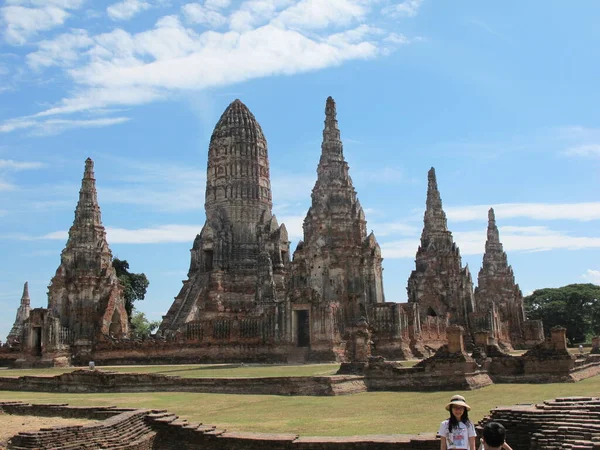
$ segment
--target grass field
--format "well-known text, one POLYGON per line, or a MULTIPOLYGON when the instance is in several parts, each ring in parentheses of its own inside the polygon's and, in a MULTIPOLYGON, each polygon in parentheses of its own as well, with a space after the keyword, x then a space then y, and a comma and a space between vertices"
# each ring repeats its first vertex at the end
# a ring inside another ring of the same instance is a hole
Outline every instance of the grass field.
MULTIPOLYGON (((437 431, 440 422, 446 418, 444 407, 453 392, 413 393, 372 392, 340 397, 302 397, 177 393, 95 394, 59 394, 0 391, 0 401, 13 400, 41 403, 68 403, 72 405, 107 405, 167 409, 191 421, 214 425, 230 430, 263 432, 267 433, 282 432, 297 433, 303 435, 336 435, 413 433, 437 431)), ((478 421, 494 407, 522 403, 533 403, 562 396, 600 396, 600 377, 595 377, 576 383, 554 384, 498 384, 474 391, 461 392, 472 407, 471 418, 478 421)), ((231 371, 228 376, 249 376, 248 373, 261 373, 263 377, 278 372, 296 376, 302 371, 320 373, 335 370, 327 365, 308 365, 304 366, 271 366, 212 369, 203 369, 209 371, 231 371)), ((202 371, 198 366, 163 366, 158 368, 162 373, 175 367, 181 370, 202 371)), ((0 376, 15 371, 1 371, 0 376)), ((138 369, 152 370, 151 366, 138 369)))
MULTIPOLYGON (((115 366, 97 367, 102 370, 121 372, 153 373, 190 378, 263 377, 317 376, 335 374, 340 364, 313 364, 291 365, 262 365, 218 364, 216 365, 174 365, 140 366, 115 366)), ((27 369, 0 369, 0 376, 53 376, 79 369, 80 368, 69 368, 27 369)), ((411 367, 419 361, 416 360, 400 362, 405 367, 411 367)))

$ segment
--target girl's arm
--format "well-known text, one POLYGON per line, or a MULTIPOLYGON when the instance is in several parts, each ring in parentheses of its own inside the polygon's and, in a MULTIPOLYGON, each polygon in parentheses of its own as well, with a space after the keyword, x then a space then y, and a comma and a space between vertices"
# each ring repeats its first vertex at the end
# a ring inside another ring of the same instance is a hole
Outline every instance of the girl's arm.
POLYGON ((440 449, 443 450, 447 450, 446 437, 442 436, 441 437, 441 442, 440 449))
POLYGON ((475 437, 473 436, 471 437, 469 437, 469 449, 472 450, 476 450, 476 444, 475 437))
POLYGON ((502 447, 503 450, 512 450, 512 448, 505 442, 502 447))

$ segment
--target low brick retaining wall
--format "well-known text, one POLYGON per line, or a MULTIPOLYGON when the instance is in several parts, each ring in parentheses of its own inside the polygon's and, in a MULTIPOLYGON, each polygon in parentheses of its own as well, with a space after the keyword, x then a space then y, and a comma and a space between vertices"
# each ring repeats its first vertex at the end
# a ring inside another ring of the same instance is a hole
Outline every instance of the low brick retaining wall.
POLYGON ((156 433, 146 422, 146 417, 152 411, 139 409, 93 408, 79 408, 66 405, 34 405, 19 403, 0 403, 0 409, 9 414, 79 418, 102 420, 101 423, 83 426, 60 426, 48 428, 43 428, 35 432, 21 432, 10 439, 7 448, 11 450, 32 449, 114 449, 149 450, 153 449, 156 433))
POLYGON ((480 429, 489 421, 501 422, 507 429, 507 441, 513 449, 546 450, 561 449, 600 450, 600 397, 568 397, 545 401, 539 404, 521 405, 496 408, 478 424, 477 428, 480 429))
POLYGON ((384 435, 333 437, 299 436, 295 434, 276 434, 232 432, 209 425, 188 422, 171 413, 164 411, 137 409, 121 409, 109 407, 71 407, 67 405, 34 405, 17 402, 0 403, 0 410, 10 414, 84 418, 91 419, 106 418, 101 423, 85 426, 69 426, 44 428, 36 432, 22 432, 12 438, 8 446, 8 450, 35 449, 81 449, 176 450, 292 450, 370 450, 383 449, 414 450, 438 450, 440 444, 434 433, 419 435, 384 435))
POLYGON ((240 394, 328 396, 358 393, 366 391, 363 377, 348 375, 312 377, 235 378, 185 378, 154 374, 123 373, 85 370, 77 370, 72 372, 50 377, 25 376, 21 377, 0 377, 0 390, 48 392, 152 392, 161 391, 240 394))

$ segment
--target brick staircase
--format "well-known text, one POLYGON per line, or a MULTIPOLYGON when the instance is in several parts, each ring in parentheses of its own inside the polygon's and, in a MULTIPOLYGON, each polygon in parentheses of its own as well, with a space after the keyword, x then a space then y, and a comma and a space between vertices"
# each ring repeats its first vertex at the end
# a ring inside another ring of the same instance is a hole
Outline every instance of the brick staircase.
POLYGON ((153 443, 156 433, 146 424, 145 417, 151 412, 148 410, 129 410, 116 415, 111 411, 106 411, 106 415, 112 416, 96 424, 85 426, 75 426, 43 428, 36 432, 22 432, 11 439, 7 448, 11 450, 18 450, 48 448, 59 450, 92 449, 103 449, 118 450, 122 449, 135 450, 148 450, 153 448, 153 443))
POLYGON ((588 397, 568 397, 549 400, 537 405, 518 405, 511 407, 496 408, 488 417, 484 418, 478 427, 482 426, 488 421, 492 420, 502 423, 507 429, 507 441, 514 449, 535 450, 557 450, 561 449, 586 450, 600 450, 600 398, 588 397))

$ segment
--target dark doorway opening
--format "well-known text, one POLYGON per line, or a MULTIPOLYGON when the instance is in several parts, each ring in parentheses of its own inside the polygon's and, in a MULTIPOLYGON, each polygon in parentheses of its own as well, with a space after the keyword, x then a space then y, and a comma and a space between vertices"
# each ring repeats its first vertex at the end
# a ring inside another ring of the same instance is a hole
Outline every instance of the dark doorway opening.
POLYGON ((310 344, 310 335, 309 314, 309 310, 297 310, 296 313, 297 347, 308 347, 310 344))
POLYGON ((204 268, 207 272, 212 270, 213 268, 213 251, 211 250, 204 250, 204 268))
POLYGON ((34 327, 33 330, 33 351, 35 356, 41 356, 42 354, 42 328, 40 327, 34 327))

